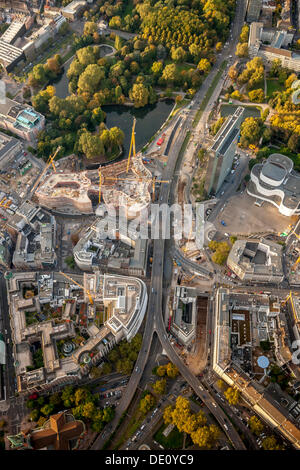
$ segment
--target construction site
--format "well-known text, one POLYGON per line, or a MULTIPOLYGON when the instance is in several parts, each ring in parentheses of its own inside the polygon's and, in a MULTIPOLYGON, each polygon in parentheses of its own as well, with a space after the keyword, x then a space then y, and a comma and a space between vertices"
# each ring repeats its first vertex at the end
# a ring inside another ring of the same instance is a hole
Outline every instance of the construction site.
POLYGON ((107 209, 121 207, 125 210, 125 214, 129 219, 138 216, 143 209, 147 208, 151 201, 151 192, 154 201, 156 185, 165 182, 153 178, 150 170, 145 167, 140 153, 136 154, 135 147, 135 120, 134 122, 132 132, 130 149, 128 159, 101 167, 95 170, 89 170, 78 172, 66 172, 62 170, 57 170, 54 160, 60 148, 49 159, 44 170, 32 188, 32 195, 35 191, 35 196, 41 206, 56 210, 62 213, 72 213, 77 212, 85 214, 93 214, 100 203, 104 202, 107 209), (47 171, 53 169, 52 174, 47 171))

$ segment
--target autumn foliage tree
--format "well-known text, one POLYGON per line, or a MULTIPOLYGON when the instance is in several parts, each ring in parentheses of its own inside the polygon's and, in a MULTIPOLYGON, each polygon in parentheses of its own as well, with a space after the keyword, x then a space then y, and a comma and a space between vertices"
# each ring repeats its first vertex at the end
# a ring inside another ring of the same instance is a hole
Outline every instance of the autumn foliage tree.
POLYGON ((176 401, 175 406, 170 405, 165 408, 164 415, 164 420, 165 424, 174 424, 180 432, 186 433, 190 435, 194 443, 203 448, 211 448, 219 436, 219 429, 214 425, 207 426, 207 420, 202 410, 197 413, 192 413, 189 400, 185 397, 179 396, 176 401))
POLYGON ((264 427, 261 421, 254 415, 249 418, 249 422, 250 429, 254 434, 259 435, 261 434, 264 428, 264 427))
POLYGON ((232 387, 228 387, 226 391, 224 391, 224 395, 230 405, 235 405, 238 403, 240 395, 240 393, 238 389, 232 387))

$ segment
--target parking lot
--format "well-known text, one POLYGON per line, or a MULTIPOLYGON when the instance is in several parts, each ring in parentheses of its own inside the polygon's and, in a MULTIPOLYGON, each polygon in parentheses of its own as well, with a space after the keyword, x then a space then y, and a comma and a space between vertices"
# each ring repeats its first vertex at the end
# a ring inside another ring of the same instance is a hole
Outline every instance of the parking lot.
POLYGON ((276 232, 281 232, 287 229, 289 224, 294 224, 295 222, 294 218, 281 215, 276 207, 267 202, 264 202, 261 207, 255 205, 255 199, 247 194, 245 190, 242 193, 240 192, 230 198, 225 206, 223 210, 221 210, 216 218, 215 223, 216 229, 223 233, 227 232, 232 235, 237 234, 245 235, 258 233, 264 233, 269 231, 276 232), (222 225, 221 221, 225 222, 226 226, 222 225))

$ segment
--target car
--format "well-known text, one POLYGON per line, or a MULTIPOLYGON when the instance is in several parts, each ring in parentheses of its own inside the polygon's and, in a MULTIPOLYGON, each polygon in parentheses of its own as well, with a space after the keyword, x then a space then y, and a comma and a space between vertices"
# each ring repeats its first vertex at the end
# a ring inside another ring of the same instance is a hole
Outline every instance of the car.
POLYGON ((231 174, 232 174, 236 171, 234 170, 235 169, 231 170, 231 174))
POLYGON ((221 220, 221 224, 224 226, 226 226, 227 225, 224 220, 221 220))

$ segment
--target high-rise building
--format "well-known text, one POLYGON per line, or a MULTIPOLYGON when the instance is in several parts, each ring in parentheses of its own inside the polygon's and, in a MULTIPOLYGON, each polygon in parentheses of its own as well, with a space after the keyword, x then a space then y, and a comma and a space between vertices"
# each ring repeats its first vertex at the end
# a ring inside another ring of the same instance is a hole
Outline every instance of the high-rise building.
POLYGON ((210 155, 205 183, 205 189, 208 194, 213 193, 217 193, 221 187, 226 177, 231 170, 235 153, 236 145, 239 135, 239 131, 240 125, 243 119, 244 111, 244 107, 238 107, 232 116, 228 117, 214 138, 213 144, 209 149, 210 155))

